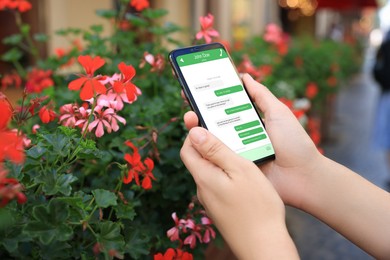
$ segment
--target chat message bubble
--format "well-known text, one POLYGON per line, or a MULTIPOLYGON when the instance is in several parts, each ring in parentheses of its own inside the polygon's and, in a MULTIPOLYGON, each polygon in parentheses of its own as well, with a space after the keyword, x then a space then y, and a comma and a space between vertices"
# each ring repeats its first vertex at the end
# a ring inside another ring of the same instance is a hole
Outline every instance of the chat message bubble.
POLYGON ((224 98, 223 98, 215 100, 205 103, 207 110, 212 110, 229 105, 232 105, 232 100, 228 97, 224 98))
POLYGON ((236 116, 232 117, 226 118, 216 121, 217 126, 220 127, 228 126, 232 124, 234 124, 240 122, 241 122, 241 117, 239 116, 236 116))
POLYGON ((194 88, 197 91, 203 91, 215 88, 223 87, 223 81, 221 80, 215 80, 217 81, 212 81, 199 84, 195 85, 194 88))

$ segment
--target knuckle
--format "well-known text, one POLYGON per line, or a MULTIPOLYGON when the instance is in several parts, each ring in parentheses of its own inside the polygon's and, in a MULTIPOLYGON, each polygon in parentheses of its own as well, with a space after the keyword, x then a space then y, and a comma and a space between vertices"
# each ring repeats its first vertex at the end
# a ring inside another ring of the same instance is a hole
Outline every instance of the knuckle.
POLYGON ((185 152, 183 146, 180 150, 180 157, 183 161, 183 159, 185 156, 185 152))
POLYGON ((215 157, 217 153, 219 153, 223 148, 223 147, 222 143, 218 142, 212 142, 207 148, 207 150, 205 152, 204 157, 208 159, 211 158, 215 157))

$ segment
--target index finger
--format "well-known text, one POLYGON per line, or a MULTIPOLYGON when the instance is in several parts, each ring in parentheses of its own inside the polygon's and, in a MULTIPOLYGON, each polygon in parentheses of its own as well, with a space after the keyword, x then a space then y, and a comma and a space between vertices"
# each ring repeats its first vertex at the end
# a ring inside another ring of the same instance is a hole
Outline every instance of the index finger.
POLYGON ((247 90, 249 94, 252 99, 263 113, 268 117, 273 109, 275 109, 281 105, 283 105, 269 90, 268 88, 253 79, 249 74, 245 74, 243 77, 243 81, 247 90))

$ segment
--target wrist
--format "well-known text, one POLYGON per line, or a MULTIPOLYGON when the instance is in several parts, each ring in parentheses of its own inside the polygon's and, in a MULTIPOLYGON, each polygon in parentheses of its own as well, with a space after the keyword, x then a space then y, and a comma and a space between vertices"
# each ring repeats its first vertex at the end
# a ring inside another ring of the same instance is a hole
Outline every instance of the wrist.
POLYGON ((265 224, 258 228, 254 227, 247 235, 244 240, 236 237, 235 241, 227 241, 235 255, 239 259, 299 259, 298 254, 294 243, 288 232, 285 222, 281 223, 274 222, 265 224))

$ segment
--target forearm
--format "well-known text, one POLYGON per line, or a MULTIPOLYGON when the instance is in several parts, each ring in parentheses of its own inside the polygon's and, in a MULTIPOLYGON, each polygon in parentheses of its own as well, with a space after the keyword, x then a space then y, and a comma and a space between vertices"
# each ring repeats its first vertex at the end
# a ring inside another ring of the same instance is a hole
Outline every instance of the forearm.
POLYGON ((263 227, 256 227, 256 223, 253 223, 250 231, 248 232, 241 231, 230 235, 229 234, 223 235, 236 257, 241 260, 264 259, 299 259, 297 250, 289 234, 285 225, 275 224, 270 223, 262 226, 263 227))
POLYGON ((306 196, 301 206, 301 209, 311 214, 324 222, 343 235, 348 239, 364 250, 377 258, 383 259, 390 257, 390 194, 374 185, 355 173, 345 167, 324 157, 322 161, 318 166, 316 171, 308 175, 310 179, 307 183, 305 191, 306 196))

